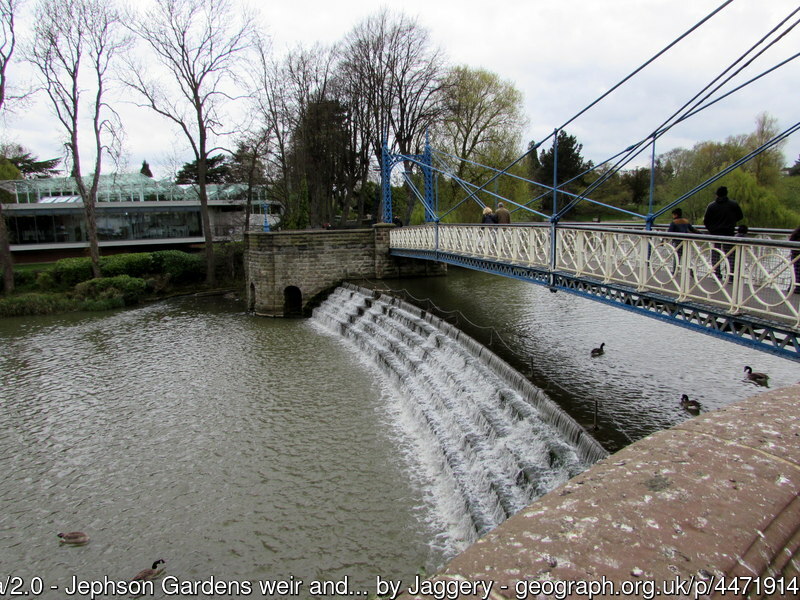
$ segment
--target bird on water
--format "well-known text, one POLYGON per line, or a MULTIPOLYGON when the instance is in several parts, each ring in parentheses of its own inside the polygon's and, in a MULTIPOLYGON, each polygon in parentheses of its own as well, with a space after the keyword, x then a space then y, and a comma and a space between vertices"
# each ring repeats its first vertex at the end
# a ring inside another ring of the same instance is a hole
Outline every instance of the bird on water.
POLYGON ((604 349, 605 343, 601 343, 600 347, 592 349, 590 353, 592 357, 595 357, 600 356, 604 354, 604 349))
POLYGON ((62 543, 74 545, 80 545, 85 544, 89 541, 89 537, 86 533, 78 531, 74 531, 76 532, 59 533, 56 535, 60 538, 60 542, 62 543))
POLYGON ((747 379, 759 385, 766 386, 768 387, 768 382, 769 378, 767 374, 759 372, 754 372, 750 366, 745 366, 744 370, 747 374, 747 379))
POLYGON ((695 400, 690 400, 687 394, 683 394, 680 401, 680 405, 690 413, 699 413, 701 407, 699 402, 695 400))
POLYGON ((160 575, 165 569, 165 567, 159 567, 160 564, 165 564, 165 561, 162 559, 158 559, 153 563, 151 568, 145 569, 136 574, 132 579, 132 581, 146 581, 154 579, 160 575))

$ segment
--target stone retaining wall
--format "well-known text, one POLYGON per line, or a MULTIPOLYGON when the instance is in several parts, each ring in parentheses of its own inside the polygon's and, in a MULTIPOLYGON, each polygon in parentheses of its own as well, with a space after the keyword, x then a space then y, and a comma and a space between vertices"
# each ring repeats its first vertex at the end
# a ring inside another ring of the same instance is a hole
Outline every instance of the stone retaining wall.
POLYGON ((369 229, 345 230, 320 230, 273 232, 250 232, 245 235, 245 268, 249 308, 258 314, 268 316, 286 316, 306 307, 320 294, 338 285, 345 280, 377 279, 441 275, 446 273, 446 264, 390 256, 389 251, 389 231, 396 226, 389 224, 378 224, 369 229))

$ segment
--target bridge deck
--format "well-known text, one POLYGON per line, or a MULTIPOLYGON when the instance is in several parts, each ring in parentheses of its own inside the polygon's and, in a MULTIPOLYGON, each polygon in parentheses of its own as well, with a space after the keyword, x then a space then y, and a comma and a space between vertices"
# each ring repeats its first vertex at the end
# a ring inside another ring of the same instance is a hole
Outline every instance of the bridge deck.
POLYGON ((591 227, 494 226, 440 225, 400 228, 391 232, 390 249, 394 255, 434 260, 530 281, 625 307, 796 360, 800 358, 800 244, 785 241, 744 238, 725 238, 591 227))

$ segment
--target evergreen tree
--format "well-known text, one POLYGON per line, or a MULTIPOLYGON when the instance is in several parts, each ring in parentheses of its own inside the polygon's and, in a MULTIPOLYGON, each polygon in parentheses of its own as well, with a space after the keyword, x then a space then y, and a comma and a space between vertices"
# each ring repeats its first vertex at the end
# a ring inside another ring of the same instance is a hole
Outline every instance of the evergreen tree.
POLYGON ((140 173, 150 178, 153 178, 153 174, 150 168, 149 164, 145 159, 142 164, 142 166, 140 170, 140 173))
MULTIPOLYGON (((581 154, 582 146, 575 136, 567 134, 565 130, 558 131, 557 180, 558 186, 574 179, 587 169, 591 167, 591 163, 585 162, 581 154)), ((552 186, 555 160, 554 146, 539 152, 538 161, 530 160, 531 168, 536 170, 532 174, 534 179, 548 186, 552 186)), ((552 210, 552 195, 542 198, 542 209, 547 212, 552 210)), ((582 182, 578 180, 574 184, 568 185, 566 189, 575 190, 582 182)))
MULTIPOLYGON (((208 184, 221 184, 229 182, 231 169, 228 159, 222 154, 208 157, 206 161, 206 171, 205 182, 208 184)), ((176 176, 175 183, 180 184, 199 184, 198 161, 195 160, 184 164, 176 176)))
POLYGON ((5 144, 0 147, 0 158, 7 161, 16 167, 21 177, 27 179, 33 179, 53 176, 59 173, 59 169, 56 168, 61 159, 40 160, 33 155, 19 144, 5 144))

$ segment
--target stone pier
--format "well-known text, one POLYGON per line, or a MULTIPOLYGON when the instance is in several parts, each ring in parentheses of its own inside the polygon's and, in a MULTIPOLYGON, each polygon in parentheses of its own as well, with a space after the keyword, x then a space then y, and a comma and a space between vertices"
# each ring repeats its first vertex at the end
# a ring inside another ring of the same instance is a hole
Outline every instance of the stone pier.
POLYGON ((345 280, 377 279, 442 275, 446 273, 446 264, 389 256, 389 231, 396 226, 392 224, 378 224, 368 229, 316 230, 276 232, 250 232, 245 235, 245 269, 249 309, 260 315, 271 316, 289 316, 302 314, 317 297, 335 287, 345 280))

